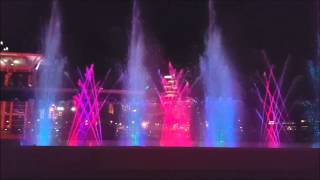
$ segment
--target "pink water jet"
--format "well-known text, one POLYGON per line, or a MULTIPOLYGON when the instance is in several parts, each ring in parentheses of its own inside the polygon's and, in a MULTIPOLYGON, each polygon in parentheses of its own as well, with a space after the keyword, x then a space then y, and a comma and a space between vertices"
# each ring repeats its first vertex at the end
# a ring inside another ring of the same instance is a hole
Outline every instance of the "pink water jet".
POLYGON ((69 135, 68 142, 68 146, 74 146, 85 145, 92 146, 101 145, 102 141, 102 137, 100 117, 100 110, 103 104, 99 104, 99 95, 101 90, 100 86, 96 84, 94 76, 94 70, 92 64, 90 67, 86 69, 84 80, 79 79, 78 84, 80 88, 80 92, 76 95, 73 98, 75 109, 75 113, 69 135))
POLYGON ((191 99, 186 96, 190 93, 189 83, 185 81, 181 81, 184 75, 183 69, 178 72, 174 68, 170 62, 169 64, 169 75, 161 76, 161 80, 163 91, 160 95, 160 100, 162 108, 164 113, 161 133, 160 146, 190 146, 192 145, 190 129, 191 111, 191 99))
POLYGON ((262 105, 262 111, 257 113, 262 123, 262 132, 269 147, 279 147, 280 143, 281 143, 280 138, 280 134, 283 128, 283 122, 287 119, 288 115, 286 110, 285 101, 283 98, 281 91, 282 78, 278 81, 275 77, 272 66, 270 66, 267 71, 263 73, 263 94, 259 94, 259 98, 262 105))

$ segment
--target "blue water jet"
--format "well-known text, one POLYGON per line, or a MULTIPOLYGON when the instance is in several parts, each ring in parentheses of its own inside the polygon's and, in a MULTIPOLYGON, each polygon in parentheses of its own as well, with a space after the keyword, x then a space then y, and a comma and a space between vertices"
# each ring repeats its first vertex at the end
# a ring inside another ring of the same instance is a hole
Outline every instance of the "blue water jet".
POLYGON ((144 117, 145 97, 144 91, 146 86, 146 78, 147 74, 145 68, 144 62, 146 49, 145 48, 144 35, 141 21, 139 5, 138 1, 133 1, 133 7, 132 16, 130 41, 128 53, 129 57, 128 56, 127 75, 128 79, 125 83, 126 88, 131 92, 137 92, 130 94, 126 95, 125 99, 129 106, 128 110, 125 115, 126 122, 128 126, 128 134, 125 135, 128 141, 126 145, 139 146, 144 144, 144 138, 142 132, 141 123, 144 117))
POLYGON ((306 101, 304 102, 305 110, 305 114, 306 116, 309 120, 310 121, 313 128, 314 138, 314 142, 318 144, 320 143, 320 32, 318 32, 317 35, 317 43, 316 56, 315 60, 310 60, 308 63, 308 68, 309 76, 313 90, 313 99, 310 101, 306 101))
POLYGON ((40 67, 38 88, 39 90, 36 95, 36 102, 38 114, 37 115, 37 127, 36 131, 35 144, 41 146, 46 146, 52 144, 52 124, 53 120, 50 116, 49 110, 52 104, 56 101, 57 97, 57 91, 54 91, 54 89, 58 89, 61 85, 64 63, 60 53, 61 33, 61 23, 59 9, 56 1, 54 1, 52 5, 51 14, 50 20, 46 30, 44 41, 44 47, 43 52, 44 56, 43 61, 40 67))
POLYGON ((206 124, 204 132, 204 146, 223 146, 232 147, 236 145, 237 140, 235 122, 236 122, 237 108, 237 102, 233 99, 237 98, 237 92, 234 86, 235 83, 232 71, 228 62, 228 58, 223 45, 223 41, 220 28, 215 23, 215 13, 213 1, 209 1, 209 25, 206 40, 206 50, 200 58, 200 68, 203 85, 205 101, 204 109, 205 123, 206 124))

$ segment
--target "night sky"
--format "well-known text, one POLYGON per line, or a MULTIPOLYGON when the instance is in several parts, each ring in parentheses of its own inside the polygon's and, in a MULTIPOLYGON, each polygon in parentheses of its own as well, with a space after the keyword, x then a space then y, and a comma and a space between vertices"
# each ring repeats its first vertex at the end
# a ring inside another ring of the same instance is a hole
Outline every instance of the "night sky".
MULTIPOLYGON (((221 27, 226 47, 231 57, 234 66, 240 80, 245 79, 266 67, 262 62, 260 53, 263 48, 270 57, 272 63, 281 68, 288 54, 292 55, 291 76, 305 73, 306 61, 315 57, 316 11, 316 0, 216 0, 217 24, 221 27)), ((70 0, 59 2, 62 19, 62 53, 68 58, 67 70, 73 72, 76 66, 81 68, 95 62, 98 77, 103 77, 106 71, 111 68, 113 73, 118 75, 121 68, 125 67, 130 29, 132 1, 126 0, 70 0)), ((178 67, 185 67, 197 69, 199 58, 204 49, 204 38, 208 23, 207 1, 201 0, 154 0, 141 2, 143 22, 149 48, 152 56, 147 63, 155 72, 157 68, 164 68, 169 59, 178 67)), ((51 1, 29 0, 1 0, 1 38, 9 47, 11 51, 41 53, 44 30, 50 16, 50 9, 51 1)))

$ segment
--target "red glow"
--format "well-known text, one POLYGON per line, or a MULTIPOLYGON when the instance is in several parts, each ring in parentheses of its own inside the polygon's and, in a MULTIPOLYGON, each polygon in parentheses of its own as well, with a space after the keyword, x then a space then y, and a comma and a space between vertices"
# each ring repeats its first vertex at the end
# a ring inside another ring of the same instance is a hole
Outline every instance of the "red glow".
POLYGON ((42 60, 43 56, 40 54, 23 53, 9 52, 0 52, 1 65, 0 66, 0 71, 5 71, 24 72, 31 72, 35 70, 42 60), (1 63, 3 63, 2 59, 9 59, 12 63, 14 60, 18 60, 19 64, 14 64, 12 67, 11 63, 3 64, 1 63))
POLYGON ((190 115, 191 101, 186 97, 189 92, 189 86, 188 82, 182 83, 181 82, 184 73, 181 69, 177 74, 171 63, 169 63, 169 74, 161 78, 161 80, 164 92, 160 95, 160 99, 164 114, 161 135, 160 146, 190 146, 192 145, 190 133, 190 115))

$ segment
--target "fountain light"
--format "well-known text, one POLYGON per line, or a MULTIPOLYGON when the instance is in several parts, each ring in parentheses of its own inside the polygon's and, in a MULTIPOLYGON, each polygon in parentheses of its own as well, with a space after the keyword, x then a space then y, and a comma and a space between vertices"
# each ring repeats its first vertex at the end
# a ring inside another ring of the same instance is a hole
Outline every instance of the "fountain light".
POLYGON ((144 120, 141 124, 142 128, 146 129, 148 127, 149 123, 145 121, 144 120))
POLYGON ((183 69, 178 72, 173 67, 171 63, 169 63, 169 75, 164 75, 161 79, 163 90, 162 94, 160 94, 160 100, 161 106, 164 112, 163 122, 162 126, 160 144, 162 146, 188 146, 192 145, 191 140, 191 135, 188 130, 190 125, 191 115, 188 106, 191 103, 188 101, 189 85, 187 81, 183 81, 184 73, 183 69))
POLYGON ((85 78, 82 82, 81 78, 78 82, 80 88, 80 92, 72 99, 74 99, 75 113, 71 127, 68 139, 68 145, 72 146, 83 145, 88 145, 87 142, 93 140, 94 145, 100 145, 102 141, 102 135, 100 117, 100 110, 104 103, 99 103, 99 96, 101 92, 100 87, 96 84, 94 76, 93 64, 90 67, 86 68, 85 78))
POLYGON ((66 109, 62 106, 58 106, 56 109, 58 110, 56 111, 64 111, 66 109))
POLYGON ((263 83, 263 88, 259 89, 257 85, 255 85, 259 100, 261 104, 261 109, 256 111, 259 118, 261 122, 261 132, 263 136, 266 141, 268 146, 273 147, 277 147, 281 144, 280 134, 283 129, 283 125, 286 121, 288 117, 287 111, 286 109, 285 100, 282 93, 282 82, 286 67, 285 66, 280 78, 276 79, 273 66, 269 64, 267 71, 264 72, 262 77, 263 83))

